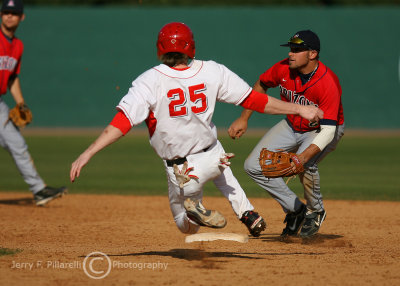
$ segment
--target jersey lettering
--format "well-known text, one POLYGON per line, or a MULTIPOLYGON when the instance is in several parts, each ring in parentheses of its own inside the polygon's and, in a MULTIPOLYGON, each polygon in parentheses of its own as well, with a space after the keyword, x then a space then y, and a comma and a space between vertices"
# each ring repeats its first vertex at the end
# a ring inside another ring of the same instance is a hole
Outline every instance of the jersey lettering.
POLYGON ((284 87, 281 85, 279 85, 280 90, 280 94, 284 97, 290 102, 295 103, 302 105, 313 105, 317 107, 318 107, 318 104, 316 104, 308 99, 303 95, 295 92, 296 91, 289 90, 284 87))
MULTIPOLYGON (((188 109, 185 105, 187 104, 186 94, 181 88, 177 88, 168 91, 167 96, 171 101, 169 105, 169 112, 171 117, 175 117, 186 116, 188 113, 188 109)), ((196 114, 204 113, 208 108, 207 96, 203 93, 206 89, 205 84, 204 83, 188 87, 189 93, 189 97, 191 103, 192 101, 193 105, 191 107, 191 111, 196 114)))
POLYGON ((0 70, 8 70, 12 72, 15 68, 17 64, 17 60, 15 58, 7 56, 0 56, 0 70))

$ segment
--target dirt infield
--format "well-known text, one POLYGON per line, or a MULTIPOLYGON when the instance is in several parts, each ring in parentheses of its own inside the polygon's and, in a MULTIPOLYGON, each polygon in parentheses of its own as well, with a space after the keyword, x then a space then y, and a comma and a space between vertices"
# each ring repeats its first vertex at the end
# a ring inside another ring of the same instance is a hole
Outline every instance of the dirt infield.
MULTIPOLYGON (((252 203, 268 222, 268 229, 258 239, 250 238, 248 243, 224 241, 184 243, 185 235, 178 231, 171 216, 167 197, 153 197, 70 194, 42 208, 34 206, 28 193, 0 193, 0 248, 21 249, 17 254, 0 256, 0 285, 217 285, 400 285, 400 202, 372 202, 326 201, 327 219, 315 239, 308 241, 297 239, 283 242, 278 239, 283 226, 283 212, 273 199, 251 199, 252 203)), ((204 204, 209 208, 216 208, 226 215, 229 224, 222 230, 201 228, 201 232, 222 232, 247 233, 246 229, 235 217, 227 201, 223 198, 205 197, 204 204)))

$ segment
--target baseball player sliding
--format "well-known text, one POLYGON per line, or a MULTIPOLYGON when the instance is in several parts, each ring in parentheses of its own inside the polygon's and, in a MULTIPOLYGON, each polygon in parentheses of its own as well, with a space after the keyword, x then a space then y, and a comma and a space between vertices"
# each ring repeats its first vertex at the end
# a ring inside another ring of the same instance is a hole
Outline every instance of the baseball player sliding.
POLYGON ((157 55, 162 63, 146 71, 132 82, 132 86, 119 103, 115 117, 98 138, 71 164, 70 177, 72 183, 80 174, 82 169, 96 153, 119 139, 133 127, 145 121, 149 131, 151 145, 163 161, 167 175, 170 207, 176 224, 182 233, 192 234, 197 232, 200 226, 222 228, 227 224, 224 216, 216 210, 208 210, 202 205, 203 187, 206 182, 212 180, 222 193, 229 201, 234 211, 253 236, 259 236, 261 231, 265 229, 266 223, 255 211, 229 167, 229 159, 234 155, 226 152, 217 138, 216 128, 212 121, 216 101, 224 102, 242 106, 262 113, 289 114, 299 115, 315 123, 323 117, 323 112, 315 106, 302 106, 271 98, 254 90, 237 75, 224 66, 213 61, 195 60, 195 43, 191 29, 186 24, 173 22, 165 25, 158 34, 157 47, 157 55))
MULTIPOLYGON (((265 93, 267 89, 279 86, 282 100, 300 105, 316 105, 324 111, 324 118, 317 124, 305 120, 298 115, 288 114, 286 119, 281 121, 267 132, 250 154, 245 163, 245 170, 254 181, 271 194, 271 196, 279 202, 286 214, 284 222, 286 226, 282 233, 282 237, 299 235, 304 238, 309 238, 317 233, 326 215, 320 189, 320 179, 318 169, 318 163, 329 153, 335 149, 344 132, 344 119, 341 98, 342 90, 337 76, 319 60, 320 46, 320 41, 317 35, 308 29, 296 33, 284 46, 290 46, 289 57, 275 64, 261 75, 253 88, 260 92, 265 93), (295 193, 291 191, 282 178, 265 178, 259 162, 260 152, 263 148, 273 151, 279 151, 296 152, 299 164, 304 164, 304 170, 299 174, 300 180, 303 185, 306 205, 301 202, 295 193)), ((247 122, 253 112, 250 110, 244 110, 241 115, 231 126, 228 131, 232 138, 237 138, 243 135, 247 128, 247 122)))

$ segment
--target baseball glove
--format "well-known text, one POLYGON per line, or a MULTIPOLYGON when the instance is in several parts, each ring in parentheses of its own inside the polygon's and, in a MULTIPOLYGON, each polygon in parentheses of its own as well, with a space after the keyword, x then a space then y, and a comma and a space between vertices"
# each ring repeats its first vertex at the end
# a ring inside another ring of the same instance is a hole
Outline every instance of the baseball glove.
POLYGON ((268 178, 288 177, 304 172, 304 167, 295 153, 287 152, 279 151, 281 152, 273 152, 263 148, 260 153, 259 161, 263 175, 268 178))
POLYGON ((24 128, 27 124, 31 123, 33 116, 32 118, 32 113, 31 111, 26 104, 22 103, 20 103, 10 110, 9 115, 9 120, 11 120, 16 126, 20 128, 24 128))

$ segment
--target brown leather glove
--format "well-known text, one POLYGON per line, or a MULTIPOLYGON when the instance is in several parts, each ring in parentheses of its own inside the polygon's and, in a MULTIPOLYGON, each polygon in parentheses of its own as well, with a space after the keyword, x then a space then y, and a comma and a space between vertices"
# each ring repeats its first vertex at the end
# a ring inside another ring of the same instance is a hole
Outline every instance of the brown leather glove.
POLYGON ((22 103, 20 103, 10 110, 9 115, 9 120, 11 120, 16 126, 20 128, 24 128, 27 124, 31 123, 33 118, 31 110, 30 110, 26 104, 22 103))
POLYGON ((263 175, 268 178, 288 177, 304 172, 304 167, 295 153, 287 152, 273 152, 263 148, 260 153, 259 161, 263 175))

